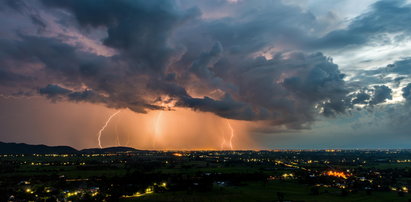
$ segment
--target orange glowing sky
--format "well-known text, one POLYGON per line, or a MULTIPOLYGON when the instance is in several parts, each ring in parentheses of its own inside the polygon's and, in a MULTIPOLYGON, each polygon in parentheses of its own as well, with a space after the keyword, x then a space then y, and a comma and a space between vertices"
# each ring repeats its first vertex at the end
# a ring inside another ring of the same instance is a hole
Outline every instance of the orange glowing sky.
POLYGON ((346 0, 337 2, 315 1, 254 1, 220 0, 196 1, 188 0, 152 1, 117 0, 100 4, 96 1, 20 0, 22 1, 0 1, 0 121, 0 142, 21 142, 31 144, 66 145, 79 149, 96 147, 127 146, 143 149, 178 150, 211 149, 215 150, 262 149, 305 149, 410 148, 411 92, 411 57, 411 29, 405 23, 410 19, 411 5, 409 1, 346 0))
POLYGON ((229 142, 231 138, 231 126, 235 135, 232 138, 232 149, 244 149, 252 147, 253 143, 247 135, 247 122, 230 120, 230 127, 227 120, 210 113, 196 112, 189 109, 176 108, 174 111, 152 111, 146 114, 137 114, 128 110, 123 110, 116 116, 111 121, 109 125, 103 133, 102 142, 102 146, 130 146, 143 149, 159 149, 176 150, 183 149, 187 150, 202 149, 209 149, 213 150, 220 149, 228 150, 231 149, 229 142), (115 140, 118 134, 120 144, 115 140), (221 144, 226 141, 228 144, 221 144))
MULTIPOLYGON (((248 128, 252 123, 243 121, 229 120, 219 117, 211 113, 199 112, 189 109, 177 108, 173 111, 151 111, 146 114, 136 113, 123 108, 120 113, 113 117, 102 132, 101 143, 102 147, 119 146, 128 146, 140 149, 180 150, 209 149, 215 150, 220 149, 228 150, 232 148, 228 143, 231 137, 231 128, 226 124, 230 123, 233 130, 232 145, 233 149, 244 149, 257 148, 257 144, 248 136, 248 128), (225 140, 227 144, 222 145, 225 140)), ((35 144, 68 145, 80 149, 98 147, 98 132, 104 125, 110 115, 119 110, 109 109, 100 105, 71 103, 65 102, 51 103, 42 97, 36 97, 29 99, 0 99, 3 106, 8 105, 19 106, 17 111, 2 111, 14 120, 2 118, 4 122, 11 121, 7 130, 15 132, 15 136, 6 141, 26 142, 35 144), (20 124, 26 124, 23 129, 20 124), (14 121, 19 120, 19 125, 14 121)))

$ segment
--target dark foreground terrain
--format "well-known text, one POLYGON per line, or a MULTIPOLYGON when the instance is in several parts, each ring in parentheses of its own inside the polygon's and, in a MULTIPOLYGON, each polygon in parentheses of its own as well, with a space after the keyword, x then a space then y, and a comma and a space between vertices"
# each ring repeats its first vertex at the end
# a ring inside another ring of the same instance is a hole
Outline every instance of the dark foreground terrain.
POLYGON ((177 151, 170 152, 129 150, 125 148, 118 149, 77 151, 66 154, 62 153, 22 154, 1 154, 0 159, 0 201, 151 201, 411 201, 411 195, 407 192, 411 185, 411 150, 352 150, 300 151, 177 151))

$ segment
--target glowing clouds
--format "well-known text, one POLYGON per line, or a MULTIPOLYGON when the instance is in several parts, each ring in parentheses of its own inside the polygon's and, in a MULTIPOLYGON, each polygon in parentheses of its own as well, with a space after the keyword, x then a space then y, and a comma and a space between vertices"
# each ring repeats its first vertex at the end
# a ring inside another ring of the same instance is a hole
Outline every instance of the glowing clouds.
POLYGON ((156 144, 161 140, 162 126, 162 119, 163 111, 159 111, 157 115, 154 120, 154 133, 153 144, 153 148, 155 148, 156 144))
POLYGON ((118 140, 124 140, 128 139, 128 146, 140 149, 177 150, 185 150, 206 149, 211 150, 230 149, 241 149, 256 148, 254 144, 249 138, 247 129, 250 123, 242 121, 227 120, 210 113, 199 112, 177 107, 175 111, 152 111, 146 114, 138 114, 128 110, 123 110, 119 115, 118 112, 111 115, 101 129, 99 133, 99 146, 111 146, 118 145, 118 140), (227 143, 221 148, 221 143, 224 138, 227 143), (115 118, 116 124, 112 124, 115 118))

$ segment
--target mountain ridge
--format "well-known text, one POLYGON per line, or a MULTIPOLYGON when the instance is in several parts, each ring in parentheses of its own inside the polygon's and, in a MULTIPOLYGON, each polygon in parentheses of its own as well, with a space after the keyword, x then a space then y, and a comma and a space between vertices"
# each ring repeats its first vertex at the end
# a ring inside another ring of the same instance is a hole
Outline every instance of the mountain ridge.
POLYGON ((35 144, 18 143, 10 142, 12 143, 0 142, 0 154, 49 154, 53 153, 54 154, 73 154, 84 153, 88 154, 93 153, 114 153, 119 152, 136 151, 140 151, 130 147, 118 147, 96 148, 90 148, 79 150, 69 146, 50 146, 42 144, 34 145, 35 144))

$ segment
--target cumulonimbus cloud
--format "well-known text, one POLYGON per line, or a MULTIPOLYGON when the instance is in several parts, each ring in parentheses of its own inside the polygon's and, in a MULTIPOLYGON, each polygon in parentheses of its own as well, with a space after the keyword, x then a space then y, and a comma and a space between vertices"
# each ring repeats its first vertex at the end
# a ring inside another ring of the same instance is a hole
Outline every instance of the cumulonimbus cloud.
MULTIPOLYGON (((373 96, 357 93, 356 99, 347 95, 354 91, 344 80, 345 76, 330 58, 319 52, 305 52, 308 40, 312 39, 316 28, 323 30, 313 15, 298 8, 277 2, 268 5, 285 15, 281 15, 263 7, 254 15, 240 5, 239 10, 245 14, 239 19, 228 17, 213 19, 204 18, 200 7, 185 8, 173 1, 107 0, 68 0, 64 1, 42 0, 36 8, 49 15, 37 18, 34 27, 40 26, 48 30, 48 21, 53 21, 61 26, 70 25, 68 31, 76 31, 116 52, 111 55, 99 55, 83 49, 77 44, 70 44, 61 39, 67 36, 55 37, 39 33, 25 34, 19 33, 15 39, 0 39, 0 83, 5 93, 16 87, 20 89, 35 89, 41 94, 55 101, 64 100, 79 102, 101 103, 114 108, 127 108, 143 114, 149 110, 164 110, 173 107, 185 107, 205 112, 211 112, 221 117, 240 120, 264 120, 274 125, 279 125, 294 129, 303 128, 313 122, 318 114, 333 116, 351 109, 354 104, 379 104, 390 98, 391 92, 387 86, 375 87, 373 96), (277 53, 270 53, 270 57, 256 56, 256 54, 269 48, 278 48, 277 53), (104 31, 104 37, 98 38, 93 35, 95 30, 104 31), (308 30, 308 25, 313 29, 312 33, 303 34, 303 30, 308 30), (15 71, 21 67, 28 68, 24 71, 15 71)), ((30 7, 30 1, 18 1, 23 5, 30 7)), ((329 33, 323 40, 334 37, 335 33, 329 33)), ((356 20, 357 24, 368 19, 364 18, 356 20)), ((12 8, 22 9, 20 5, 12 8)))

